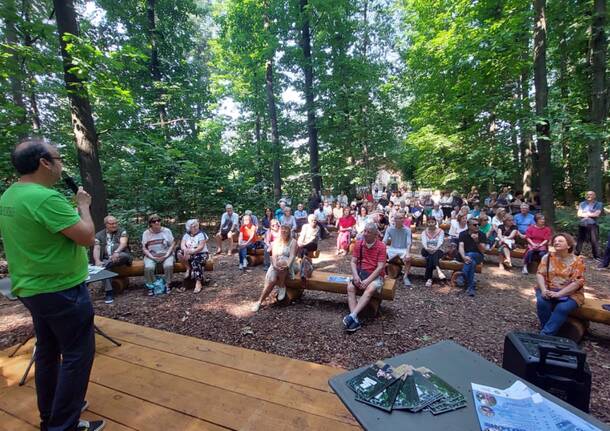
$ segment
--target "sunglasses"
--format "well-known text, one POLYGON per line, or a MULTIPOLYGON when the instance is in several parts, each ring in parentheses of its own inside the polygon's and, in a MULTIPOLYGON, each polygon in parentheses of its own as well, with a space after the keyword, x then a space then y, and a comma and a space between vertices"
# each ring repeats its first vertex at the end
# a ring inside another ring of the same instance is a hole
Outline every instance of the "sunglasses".
POLYGON ((160 223, 161 220, 159 219, 153 219, 155 220, 150 220, 149 224, 150 223, 151 224, 160 223))
POLYGON ((479 224, 477 223, 473 223, 470 225, 475 226, 479 226, 479 224))

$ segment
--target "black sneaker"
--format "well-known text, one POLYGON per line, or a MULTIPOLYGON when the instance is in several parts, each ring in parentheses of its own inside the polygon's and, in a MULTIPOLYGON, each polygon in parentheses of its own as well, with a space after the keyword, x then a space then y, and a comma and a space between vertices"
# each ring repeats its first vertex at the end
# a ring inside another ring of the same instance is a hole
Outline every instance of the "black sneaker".
POLYGON ((106 292, 104 302, 107 304, 112 304, 114 301, 113 297, 113 293, 110 291, 108 292, 106 292))
POLYGON ((342 320, 343 324, 345 327, 345 328, 349 327, 349 325, 355 320, 350 316, 352 315, 348 314, 342 320))
POLYGON ((354 319, 350 317, 351 321, 349 325, 346 327, 346 331, 350 332, 354 332, 358 330, 362 327, 360 322, 355 320, 354 319))
POLYGON ((78 431, 100 431, 104 429, 107 423, 103 420, 90 421, 80 420, 78 425, 76 429, 78 431))

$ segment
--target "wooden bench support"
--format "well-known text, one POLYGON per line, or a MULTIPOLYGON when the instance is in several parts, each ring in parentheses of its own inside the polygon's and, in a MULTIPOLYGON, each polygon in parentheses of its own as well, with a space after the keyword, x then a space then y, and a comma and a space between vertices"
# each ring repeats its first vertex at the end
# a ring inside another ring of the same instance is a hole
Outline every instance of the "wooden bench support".
POLYGON ((577 343, 579 343, 582 339, 586 333, 589 326, 589 322, 577 319, 572 317, 568 317, 566 321, 562 326, 557 334, 559 336, 571 339, 577 343))

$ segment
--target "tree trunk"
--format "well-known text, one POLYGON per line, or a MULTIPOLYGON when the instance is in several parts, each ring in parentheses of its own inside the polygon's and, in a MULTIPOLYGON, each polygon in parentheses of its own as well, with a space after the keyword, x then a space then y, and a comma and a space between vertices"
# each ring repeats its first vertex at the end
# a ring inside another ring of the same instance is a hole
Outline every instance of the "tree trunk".
POLYGON ((551 147, 550 126, 547 116, 548 92, 546 57, 547 31, 546 24, 546 0, 534 0, 535 21, 534 32, 534 73, 536 109, 536 122, 537 144, 539 156, 538 161, 538 168, 540 179, 540 199, 543 213, 550 227, 554 221, 554 205, 552 185, 551 147))
MULTIPOLYGON (((37 97, 33 86, 34 84, 34 78, 31 72, 27 66, 24 66, 28 85, 27 91, 31 117, 32 128, 37 134, 41 128, 40 112, 38 106, 37 97)), ((30 22, 30 17, 29 8, 30 4, 29 0, 23 0, 22 4, 22 8, 24 15, 24 22, 30 22)), ((26 47, 30 47, 34 44, 30 33, 28 29, 24 29, 24 42, 26 47)))
POLYGON ((532 197, 534 171, 535 165, 534 161, 535 155, 535 148, 530 127, 525 116, 529 116, 530 105, 528 100, 529 86, 529 73, 525 70, 521 73, 520 87, 521 93, 520 98, 522 114, 522 118, 520 121, 520 137, 522 153, 523 172, 522 181, 522 186, 525 200, 532 197))
POLYGON ((262 182, 264 177, 262 172, 264 168, 262 162, 263 159, 261 145, 262 147, 261 124, 261 115, 257 110, 255 120, 255 132, 256 154, 258 163, 256 163, 255 176, 256 183, 258 184, 262 182))
MULTIPOLYGON (((596 130, 598 134, 602 132, 606 116, 607 99, 606 76, 606 65, 607 43, 604 28, 606 24, 606 0, 594 0, 590 41, 590 59, 591 75, 590 118, 592 125, 597 126, 596 130)), ((587 177, 589 189, 595 192, 598 196, 602 197, 602 175, 601 152, 603 139, 598 137, 589 140, 588 149, 588 158, 587 177)))
MULTIPOLYGON (((568 207, 572 207, 575 201, 572 181, 573 173, 572 164, 570 158, 570 143, 567 137, 570 127, 564 120, 560 128, 560 132, 559 141, 561 146, 563 159, 562 164, 564 170, 563 185, 565 202, 568 207)), ((564 107, 568 102, 568 77, 567 70, 568 56, 567 37, 565 30, 567 23, 562 20, 560 28, 561 34, 559 38, 559 74, 557 82, 560 90, 561 99, 561 103, 564 107)))
POLYGON ((70 55, 66 49, 68 33, 78 36, 79 32, 73 0, 53 0, 57 22, 64 72, 64 78, 70 103, 71 118, 76 142, 77 155, 83 186, 92 196, 91 212, 96 229, 103 229, 103 219, 107 213, 106 192, 102 178, 102 174, 98 154, 98 140, 87 91, 81 80, 69 71, 75 66, 70 55))
MULTIPOLYGON (((274 200, 277 201, 281 198, 281 179, 280 164, 281 150, 279 136, 277 114, 274 90, 273 65, 273 58, 275 51, 273 50, 269 55, 266 65, 266 73, 265 77, 266 89, 266 94, 268 109, 268 113, 271 125, 272 160, 273 168, 273 182, 274 200)), ((270 24, 267 12, 264 17, 264 29, 268 33, 270 24)))
POLYGON ((161 126, 165 128, 167 124, 167 117, 165 103, 163 99, 164 93, 161 87, 162 83, 161 81, 162 77, 159 63, 157 37, 155 10, 155 0, 147 0, 147 15, 149 38, 149 42, 151 47, 150 70, 153 81, 154 90, 157 96, 157 101, 161 126))
POLYGON ((517 129, 515 125, 511 125, 511 147, 514 166, 513 178, 514 190, 518 190, 522 176, 522 172, 521 168, 522 164, 520 160, 520 143, 518 137, 518 133, 517 129))
POLYGON ((303 69, 305 77, 305 93, 307 117, 308 141, 310 157, 310 169, 312 180, 312 188, 321 194, 322 184, 319 163, 319 151, 317 135, 313 88, 313 70, 311 50, 311 39, 309 23, 309 13, 307 10, 308 0, 300 0, 300 9, 302 24, 302 32, 301 45, 304 57, 303 64, 303 69))
MULTIPOLYGON (((12 62, 14 66, 9 78, 11 89, 11 95, 14 103, 19 108, 18 121, 19 125, 24 125, 27 121, 27 109, 24 101, 22 81, 24 76, 21 64, 22 59, 15 48, 19 45, 16 29, 17 13, 14 0, 7 0, 5 7, 5 33, 8 46, 8 52, 12 53, 12 62)), ((26 135, 25 129, 21 135, 26 135)))

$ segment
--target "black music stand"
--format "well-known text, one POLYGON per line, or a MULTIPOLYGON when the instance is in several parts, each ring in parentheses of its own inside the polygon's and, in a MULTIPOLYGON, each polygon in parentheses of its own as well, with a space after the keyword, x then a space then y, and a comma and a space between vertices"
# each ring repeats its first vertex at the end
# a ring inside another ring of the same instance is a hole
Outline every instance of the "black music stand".
MULTIPOLYGON (((101 281, 115 277, 117 274, 108 270, 104 269, 94 274, 90 274, 88 278, 84 281, 87 285, 93 282, 101 281)), ((19 299, 11 293, 11 281, 9 277, 0 280, 0 293, 8 299, 12 301, 19 299)), ((31 359, 18 385, 22 387, 25 383, 30 370, 35 360, 36 347, 34 346, 31 359)), ((121 344, 105 333, 94 324, 94 332, 104 337, 117 346, 121 346, 121 344)), ((36 335, 33 331, 25 340, 21 342, 9 356, 10 357, 14 357, 20 348, 28 342, 32 338, 36 335)))

